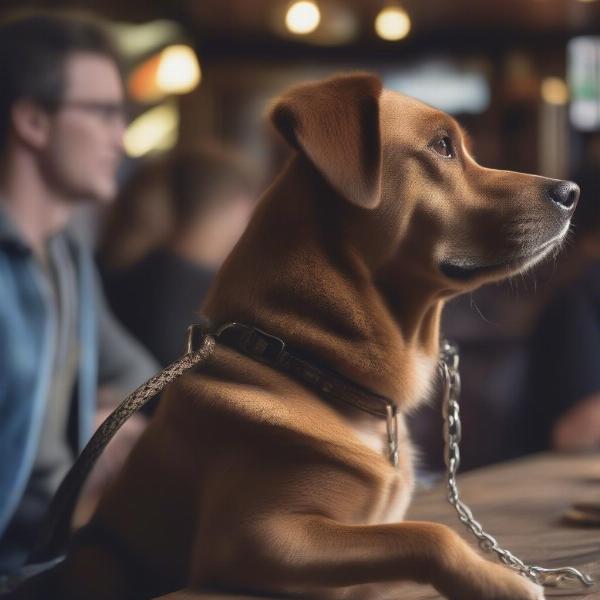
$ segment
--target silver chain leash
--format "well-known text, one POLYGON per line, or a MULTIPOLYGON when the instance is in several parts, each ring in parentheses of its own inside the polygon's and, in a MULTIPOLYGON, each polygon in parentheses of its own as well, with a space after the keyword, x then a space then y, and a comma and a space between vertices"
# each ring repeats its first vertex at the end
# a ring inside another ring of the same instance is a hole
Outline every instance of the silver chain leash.
POLYGON ((507 550, 500 547, 496 539, 484 530, 481 524, 475 519, 471 510, 460 498, 456 477, 460 464, 461 422, 459 412, 459 399, 461 390, 459 368, 459 356, 456 347, 444 340, 441 348, 439 364, 439 371, 444 385, 443 400, 445 460, 447 470, 448 500, 458 513, 459 519, 477 539, 482 550, 489 553, 494 553, 503 564, 540 585, 556 587, 576 583, 588 586, 593 585, 593 578, 572 567, 549 569, 527 564, 507 550))

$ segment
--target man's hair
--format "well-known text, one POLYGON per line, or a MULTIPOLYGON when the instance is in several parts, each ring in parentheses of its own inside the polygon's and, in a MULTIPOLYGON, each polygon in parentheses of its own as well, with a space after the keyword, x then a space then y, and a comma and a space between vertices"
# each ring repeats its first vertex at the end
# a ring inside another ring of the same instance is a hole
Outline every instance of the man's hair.
POLYGON ((176 227, 184 227, 195 219, 202 218, 214 208, 224 206, 235 201, 237 192, 242 192, 252 198, 256 188, 255 178, 250 171, 249 166, 234 153, 215 142, 205 142, 194 147, 176 151, 170 158, 167 175, 172 201, 173 215, 176 227))
POLYGON ((74 52, 84 52, 104 55, 114 61, 116 67, 120 67, 118 55, 104 26, 91 16, 39 11, 32 13, 18 12, 0 22, 0 152, 4 150, 10 128, 11 110, 15 102, 22 98, 30 98, 49 110, 55 110, 62 100, 65 87, 64 67, 66 58, 74 52))

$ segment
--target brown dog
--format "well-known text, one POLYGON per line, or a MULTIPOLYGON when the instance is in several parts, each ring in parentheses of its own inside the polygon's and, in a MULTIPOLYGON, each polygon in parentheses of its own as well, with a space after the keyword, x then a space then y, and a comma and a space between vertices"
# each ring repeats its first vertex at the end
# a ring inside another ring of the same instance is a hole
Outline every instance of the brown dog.
MULTIPOLYGON (((453 530, 435 523, 402 521, 413 488, 412 449, 400 418, 399 466, 393 467, 386 456, 386 421, 356 408, 330 402, 302 381, 219 343, 209 361, 172 385, 117 481, 102 500, 89 532, 83 534, 44 591, 62 599, 150 598, 187 587, 180 597, 193 597, 192 589, 215 588, 301 598, 399 598, 404 579, 428 583, 452 600, 531 600, 543 598, 542 589, 503 567, 480 558, 453 530)), ((296 87, 279 99, 272 110, 273 122, 298 153, 266 193, 248 229, 219 274, 204 310, 216 326, 235 321, 254 325, 281 338, 302 355, 353 382, 396 401, 402 414, 422 400, 430 390, 438 354, 440 316, 445 299, 523 270, 557 249, 567 232, 578 195, 577 185, 539 177, 483 168, 467 153, 460 128, 450 117, 412 99, 384 90, 375 76, 356 74, 296 87)))

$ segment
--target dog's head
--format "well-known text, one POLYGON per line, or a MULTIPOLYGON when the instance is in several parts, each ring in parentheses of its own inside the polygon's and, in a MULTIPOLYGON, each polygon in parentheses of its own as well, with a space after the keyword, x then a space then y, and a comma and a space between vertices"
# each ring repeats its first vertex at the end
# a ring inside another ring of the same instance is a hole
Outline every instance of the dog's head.
POLYGON ((369 74, 353 74, 293 88, 276 102, 271 113, 274 124, 290 144, 305 154, 338 195, 346 199, 355 224, 353 231, 357 241, 379 269, 411 271, 415 276, 426 279, 436 288, 452 294, 467 290, 487 281, 506 277, 529 267, 557 249, 566 236, 580 191, 574 183, 531 175, 485 168, 477 164, 469 152, 464 133, 453 118, 411 98, 381 88, 379 79, 369 74))

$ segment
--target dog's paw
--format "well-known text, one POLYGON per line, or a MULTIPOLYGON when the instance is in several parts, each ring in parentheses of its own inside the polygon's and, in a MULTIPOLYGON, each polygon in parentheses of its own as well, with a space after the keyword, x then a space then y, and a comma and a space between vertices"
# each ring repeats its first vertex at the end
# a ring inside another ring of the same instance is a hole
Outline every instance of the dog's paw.
POLYGON ((501 565, 493 564, 495 573, 493 573, 494 580, 500 588, 498 592, 494 592, 489 596, 489 600, 544 600, 545 597, 543 587, 507 568, 501 565))
POLYGON ((525 588, 523 598, 534 600, 545 600, 544 588, 541 586, 521 576, 517 575, 520 580, 520 584, 525 588))
POLYGON ((449 600, 544 600, 545 596, 542 587, 511 570, 503 566, 484 560, 480 560, 461 571, 453 582, 449 582, 446 595, 449 600))

